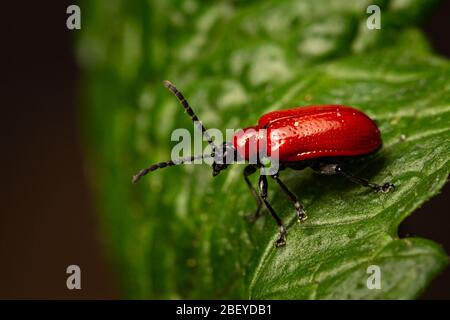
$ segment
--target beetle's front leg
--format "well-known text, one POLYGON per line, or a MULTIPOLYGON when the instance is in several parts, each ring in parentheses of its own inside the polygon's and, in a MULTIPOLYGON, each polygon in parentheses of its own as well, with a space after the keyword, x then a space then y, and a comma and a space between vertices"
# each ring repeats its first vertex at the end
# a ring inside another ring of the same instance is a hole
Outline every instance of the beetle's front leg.
POLYGON ((265 205, 278 225, 280 229, 279 237, 278 238, 275 243, 276 247, 280 247, 285 245, 286 243, 286 238, 287 232, 286 228, 279 217, 274 210, 267 200, 268 193, 268 184, 266 175, 260 175, 259 181, 258 185, 261 197, 262 198, 265 205))
POLYGON ((250 165, 246 166, 243 173, 245 181, 253 196, 255 200, 257 205, 257 209, 256 210, 253 214, 248 214, 247 219, 251 222, 253 222, 257 220, 261 215, 262 200, 253 186, 250 181, 249 178, 250 175, 256 172, 257 168, 256 166, 250 164, 250 165))
POLYGON ((346 171, 338 164, 324 164, 313 167, 312 168, 319 173, 327 175, 340 174, 346 177, 353 182, 363 186, 371 189, 375 192, 379 192, 386 193, 394 189, 395 187, 393 183, 387 182, 381 185, 373 183, 368 180, 354 175, 346 171))

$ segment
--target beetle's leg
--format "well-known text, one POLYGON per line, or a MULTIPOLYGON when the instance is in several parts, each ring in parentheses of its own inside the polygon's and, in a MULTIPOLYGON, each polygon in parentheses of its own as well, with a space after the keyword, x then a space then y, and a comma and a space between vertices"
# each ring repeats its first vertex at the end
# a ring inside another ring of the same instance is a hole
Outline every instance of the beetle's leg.
POLYGON ((381 192, 386 193, 392 190, 395 186, 391 183, 387 182, 381 185, 373 183, 368 180, 354 175, 350 173, 343 169, 340 165, 336 164, 326 164, 317 167, 313 167, 313 169, 322 174, 330 175, 333 174, 341 174, 346 177, 353 182, 369 188, 376 192, 381 192))
POLYGON ((276 175, 272 175, 272 178, 276 180, 279 185, 284 192, 289 198, 293 204, 296 210, 297 215, 297 219, 299 223, 303 222, 307 219, 307 215, 304 209, 304 207, 300 202, 295 194, 291 192, 283 182, 279 179, 278 174, 274 174, 276 175))
POLYGON ((253 165, 250 165, 246 166, 243 172, 244 178, 248 187, 250 190, 256 202, 257 206, 256 212, 247 216, 248 220, 252 222, 256 221, 261 215, 261 211, 262 201, 260 197, 248 178, 251 174, 255 173, 257 169, 257 167, 253 165))
POLYGON ((354 175, 344 170, 339 165, 335 168, 337 172, 343 175, 352 181, 356 183, 369 188, 376 192, 379 192, 386 193, 394 189, 394 184, 387 182, 383 184, 382 185, 373 183, 368 180, 354 175))
POLYGON ((280 229, 279 237, 278 238, 275 243, 276 247, 284 246, 286 243, 286 238, 287 232, 285 227, 281 220, 267 200, 267 198, 268 184, 266 175, 260 175, 259 180, 259 184, 258 184, 261 197, 262 198, 265 205, 278 225, 280 229))

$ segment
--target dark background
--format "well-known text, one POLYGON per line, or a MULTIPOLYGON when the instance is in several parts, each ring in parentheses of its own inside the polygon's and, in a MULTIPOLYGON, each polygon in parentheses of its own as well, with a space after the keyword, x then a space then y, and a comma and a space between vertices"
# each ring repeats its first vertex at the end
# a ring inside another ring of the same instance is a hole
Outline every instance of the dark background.
MULTIPOLYGON (((3 146, 0 161, 2 180, 1 186, 0 237, 0 298, 14 299, 19 298, 47 299, 52 298, 120 298, 112 266, 102 247, 98 218, 84 169, 77 108, 79 71, 72 50, 72 38, 77 31, 70 31, 65 27, 67 6, 74 1, 29 1, 25 6, 13 1, 2 3, 2 54, 6 55, 2 60, 5 64, 2 69, 2 134, 3 146), (66 267, 71 264, 78 264, 82 270, 82 290, 69 291, 66 287, 66 267)), ((404 222, 400 229, 400 236, 418 236, 428 238, 442 244, 450 254, 450 184, 447 184, 442 193, 428 202, 404 222)), ((450 1, 443 1, 423 28, 439 54, 450 57, 450 43, 448 36, 450 29, 450 1)), ((443 298, 450 299, 450 267, 435 279, 424 295, 424 299, 443 298)))

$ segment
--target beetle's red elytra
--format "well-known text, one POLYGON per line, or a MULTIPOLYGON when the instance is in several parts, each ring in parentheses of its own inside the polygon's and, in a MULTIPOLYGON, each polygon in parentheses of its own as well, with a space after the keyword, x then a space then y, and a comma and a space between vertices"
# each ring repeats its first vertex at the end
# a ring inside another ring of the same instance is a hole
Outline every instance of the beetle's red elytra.
MULTIPOLYGON (((340 105, 321 105, 301 107, 270 112, 261 116, 256 126, 248 127, 235 134, 231 142, 225 142, 221 148, 217 147, 180 91, 170 81, 164 81, 164 85, 175 95, 188 114, 211 146, 213 151, 211 155, 214 160, 212 167, 214 177, 231 165, 224 160, 231 156, 234 162, 242 159, 246 160, 260 152, 259 148, 265 148, 265 152, 269 157, 273 154, 277 153, 279 164, 278 171, 270 175, 277 183, 292 203, 296 212, 298 222, 304 222, 307 218, 305 210, 298 198, 279 178, 279 171, 289 168, 299 170, 309 167, 321 174, 329 175, 339 174, 362 186, 367 187, 376 192, 388 192, 394 188, 394 184, 387 182, 380 185, 370 182, 366 179, 354 175, 344 169, 343 165, 353 159, 363 157, 373 153, 380 149, 382 144, 380 132, 375 122, 362 112, 352 107, 340 105), (264 139, 264 143, 259 143, 264 139)), ((249 218, 252 222, 261 216, 261 210, 263 205, 268 209, 280 229, 275 244, 278 248, 286 244, 287 229, 268 201, 268 183, 266 174, 260 174, 257 191, 249 180, 249 176, 265 165, 256 156, 257 162, 246 165, 243 173, 244 179, 256 201, 257 209, 249 218)), ((142 170, 133 177, 133 183, 137 182, 140 178, 150 172, 158 169, 185 163, 205 156, 192 156, 192 157, 167 161, 154 164, 142 170)))
POLYGON ((239 151, 250 151, 250 144, 267 146, 266 154, 270 156, 276 149, 279 156, 279 161, 286 162, 294 162, 325 157, 357 156, 367 154, 375 151, 381 147, 381 136, 376 124, 366 115, 357 109, 340 105, 321 105, 317 106, 309 106, 271 112, 261 116, 256 126, 248 127, 233 137, 233 146, 243 158, 247 159, 253 154, 239 151), (258 143, 260 129, 266 129, 268 137, 267 144, 258 143))

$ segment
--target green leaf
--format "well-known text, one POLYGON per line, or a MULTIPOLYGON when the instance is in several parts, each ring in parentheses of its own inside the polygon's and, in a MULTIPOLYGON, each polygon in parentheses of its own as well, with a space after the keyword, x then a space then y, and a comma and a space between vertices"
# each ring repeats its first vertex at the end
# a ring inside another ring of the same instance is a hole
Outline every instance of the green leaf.
POLYGON ((449 261, 440 246, 428 240, 416 238, 398 239, 397 226, 417 208, 441 189, 449 175, 450 149, 450 62, 433 55, 421 32, 414 28, 430 8, 430 1, 375 1, 382 7, 382 30, 365 29, 366 7, 374 1, 288 1, 212 2, 206 5, 192 0, 179 5, 177 1, 85 2, 83 32, 78 41, 78 55, 85 71, 86 87, 86 139, 89 145, 89 158, 96 168, 93 178, 102 212, 103 229, 108 237, 126 296, 137 298, 260 298, 318 299, 416 298, 449 261), (287 246, 278 250, 272 245, 279 231, 268 214, 252 225, 243 218, 256 207, 242 176, 243 165, 234 165, 213 180, 210 167, 187 165, 154 172, 135 186, 131 185, 131 175, 150 163, 169 159, 174 142, 170 141, 171 132, 177 128, 194 129, 177 101, 160 83, 165 78, 171 79, 183 92, 207 128, 234 129, 255 124, 260 115, 272 110, 315 104, 346 104, 361 109, 377 121, 383 136, 384 147, 368 160, 351 166, 353 172, 377 182, 393 181, 397 190, 387 194, 376 194, 336 176, 318 176, 310 170, 281 172, 281 176, 306 207, 310 218, 303 224, 297 225, 293 207, 271 180, 269 191, 270 201, 288 227, 287 246), (370 264, 381 268, 381 290, 369 290, 366 285, 370 264))

